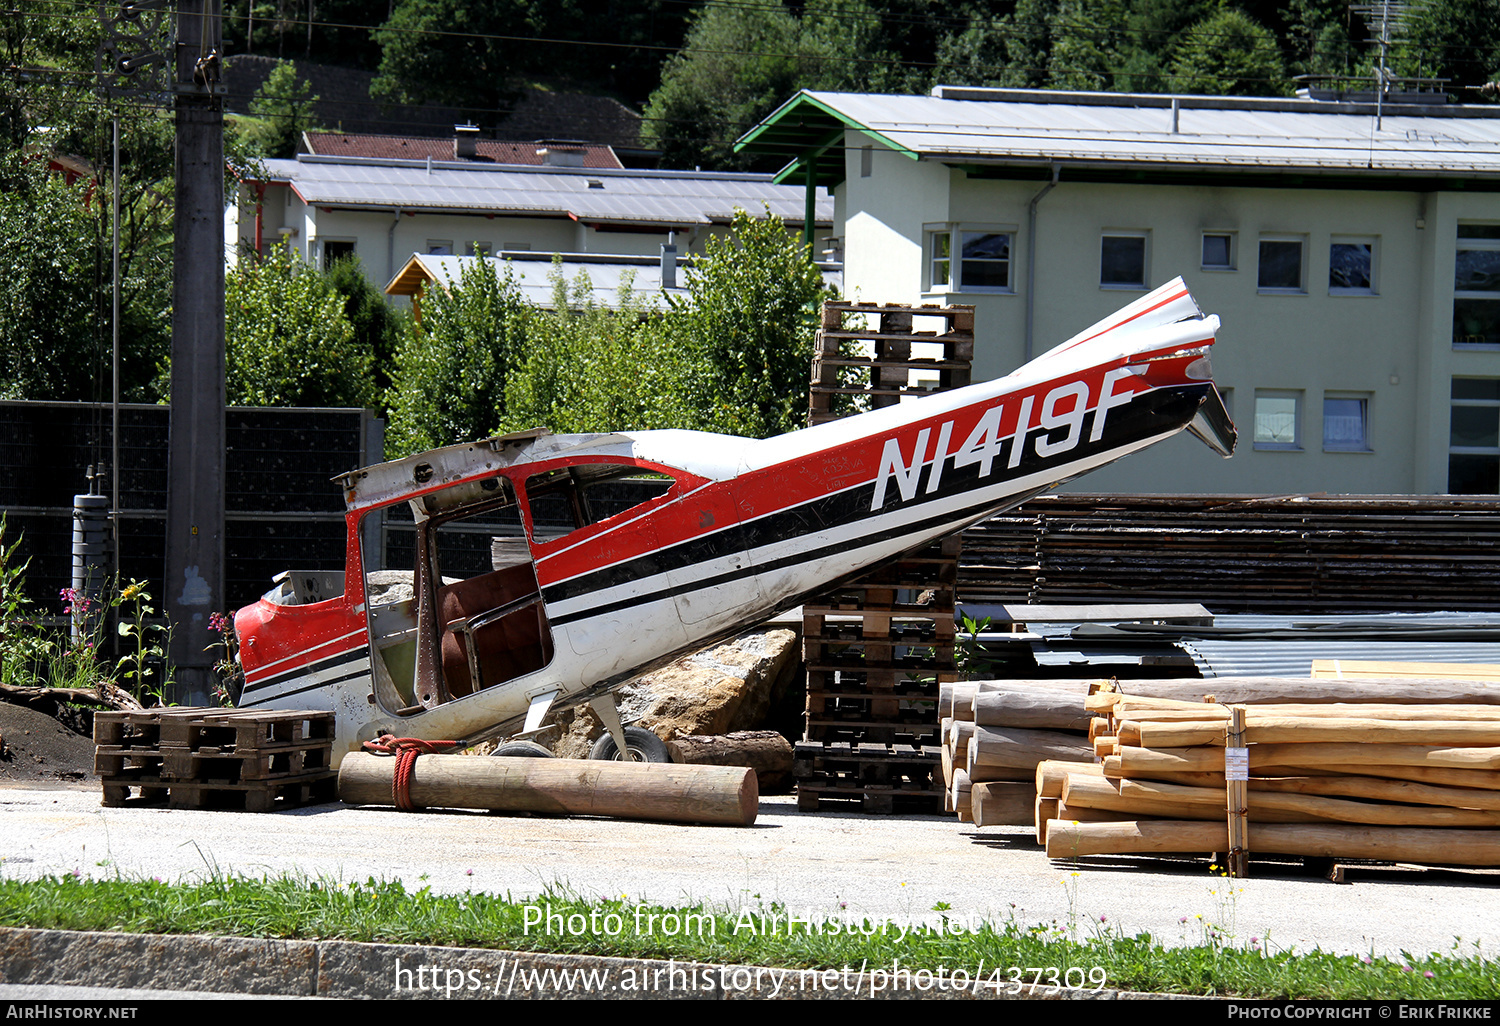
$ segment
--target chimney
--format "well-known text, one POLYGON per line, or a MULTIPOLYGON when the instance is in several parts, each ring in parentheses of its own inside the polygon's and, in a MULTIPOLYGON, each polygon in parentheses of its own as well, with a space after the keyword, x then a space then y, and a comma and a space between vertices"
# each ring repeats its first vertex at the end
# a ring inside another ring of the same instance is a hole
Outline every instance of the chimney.
POLYGON ((677 263, 677 249, 674 244, 675 232, 669 231, 668 242, 661 247, 661 289, 674 289, 678 288, 676 279, 677 263))
POLYGON ((584 150, 581 145, 549 140, 542 140, 537 143, 536 153, 543 164, 547 166, 580 168, 584 166, 584 150))
POLYGON ((454 160, 474 159, 477 155, 477 143, 479 136, 479 129, 472 124, 454 125, 454 160))

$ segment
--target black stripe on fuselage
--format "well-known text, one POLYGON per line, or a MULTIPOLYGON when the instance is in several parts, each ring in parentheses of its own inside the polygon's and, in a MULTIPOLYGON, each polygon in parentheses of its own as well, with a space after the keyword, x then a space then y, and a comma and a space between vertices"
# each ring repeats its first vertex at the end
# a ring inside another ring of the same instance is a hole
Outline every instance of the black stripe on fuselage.
POLYGON ((242 701, 235 707, 240 708, 246 708, 308 692, 331 687, 349 680, 370 676, 371 670, 367 665, 364 669, 351 670, 343 675, 290 690, 260 697, 247 702, 242 701))
MULTIPOLYGON (((933 468, 931 462, 921 469, 912 499, 903 500, 896 480, 888 480, 882 507, 873 510, 874 481, 673 546, 543 588, 544 599, 549 605, 675 569, 703 564, 717 558, 880 517, 903 508, 916 513, 917 507, 985 487, 990 488, 1106 453, 1184 425, 1193 417, 1208 385, 1158 389, 1109 412, 1108 429, 1099 442, 1088 441, 1094 415, 1092 410, 1079 428, 1080 441, 1065 453, 1045 458, 1036 455, 1033 440, 1042 437, 1056 444, 1066 437, 1067 428, 1029 432, 1018 467, 1007 466, 1014 439, 1008 437, 995 456, 990 473, 981 479, 977 462, 955 470, 949 453, 938 489, 926 492, 933 468)), ((950 524, 961 525, 996 504, 993 499, 920 520, 907 520, 876 533, 842 541, 765 563, 656 589, 650 593, 551 617, 555 626, 684 593, 716 587, 760 573, 766 573, 849 549, 950 524)))
MULTIPOLYGON (((316 673, 327 671, 362 658, 368 658, 369 648, 365 645, 313 663, 296 667, 246 687, 242 695, 247 695, 316 673)), ((339 679, 348 679, 348 675, 339 679)))

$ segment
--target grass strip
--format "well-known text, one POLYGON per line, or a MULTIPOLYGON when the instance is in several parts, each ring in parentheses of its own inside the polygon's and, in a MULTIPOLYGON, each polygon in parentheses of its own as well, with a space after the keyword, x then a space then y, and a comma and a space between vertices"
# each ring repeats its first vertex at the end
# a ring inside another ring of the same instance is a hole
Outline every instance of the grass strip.
POLYGON ((789 926, 784 905, 737 911, 703 905, 664 906, 619 899, 593 900, 557 889, 524 901, 485 893, 441 894, 372 878, 363 883, 287 876, 263 879, 217 875, 198 883, 56 877, 0 881, 0 926, 160 934, 201 933, 277 939, 330 939, 647 958, 802 969, 841 969, 892 965, 977 975, 985 987, 1009 989, 1015 966, 1030 983, 1035 966, 1092 990, 1102 974, 1106 987, 1149 992, 1272 998, 1351 999, 1495 999, 1500 992, 1496 962, 1456 941, 1451 952, 1398 959, 1274 951, 1262 937, 1238 940, 1202 923, 1203 942, 1193 946, 1167 945, 1147 934, 1126 937, 1106 923, 1057 922, 1029 926, 1014 922, 971 924, 949 919, 941 902, 933 911, 899 925, 863 918, 798 919, 789 926))

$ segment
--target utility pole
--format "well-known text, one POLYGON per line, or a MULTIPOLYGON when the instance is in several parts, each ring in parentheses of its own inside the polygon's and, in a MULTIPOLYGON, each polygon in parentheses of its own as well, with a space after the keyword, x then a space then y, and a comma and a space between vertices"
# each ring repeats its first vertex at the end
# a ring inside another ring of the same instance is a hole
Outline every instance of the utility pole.
POLYGON ((167 507, 164 610, 172 629, 168 658, 175 671, 175 687, 167 699, 190 704, 207 704, 212 684, 210 613, 224 608, 224 452, 225 424, 223 159, 221 62, 222 40, 221 0, 178 0, 176 43, 172 76, 176 130, 172 368, 167 507))

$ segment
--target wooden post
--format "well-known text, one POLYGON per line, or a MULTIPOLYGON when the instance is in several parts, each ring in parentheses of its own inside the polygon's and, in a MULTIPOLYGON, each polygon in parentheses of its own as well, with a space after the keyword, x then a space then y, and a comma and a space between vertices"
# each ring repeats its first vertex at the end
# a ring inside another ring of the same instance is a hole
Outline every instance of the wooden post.
POLYGON ((1247 811, 1248 807, 1249 752, 1245 745, 1245 710, 1243 706, 1234 706, 1230 708, 1231 717, 1225 751, 1225 774, 1227 794, 1228 856, 1228 867, 1230 875, 1235 878, 1242 878, 1248 875, 1247 811))

